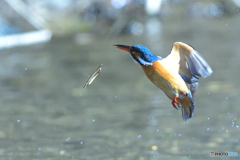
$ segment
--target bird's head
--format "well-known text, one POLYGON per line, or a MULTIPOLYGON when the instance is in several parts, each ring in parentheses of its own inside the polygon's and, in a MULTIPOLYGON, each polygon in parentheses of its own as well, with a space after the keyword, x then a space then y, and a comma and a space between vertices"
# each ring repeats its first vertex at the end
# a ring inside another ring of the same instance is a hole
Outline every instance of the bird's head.
POLYGON ((115 46, 115 47, 123 50, 129 52, 132 58, 141 65, 152 65, 153 62, 159 59, 160 58, 152 54, 148 48, 144 46, 139 44, 137 45, 130 46, 117 44, 113 46, 115 46))

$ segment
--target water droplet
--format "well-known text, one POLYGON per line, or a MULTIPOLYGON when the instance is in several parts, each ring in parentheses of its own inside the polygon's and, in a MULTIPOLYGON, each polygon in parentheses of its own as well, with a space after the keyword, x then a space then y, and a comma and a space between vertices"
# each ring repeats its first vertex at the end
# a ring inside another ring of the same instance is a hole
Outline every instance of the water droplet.
POLYGON ((230 114, 229 111, 228 114, 230 114))
POLYGON ((27 70, 27 68, 24 69, 27 70))
POLYGON ((227 96, 226 99, 227 100, 228 100, 227 96))
POLYGON ((95 119, 92 119, 92 122, 95 122, 95 119))
POLYGON ((225 131, 228 132, 228 130, 225 131))
POLYGON ((227 26, 228 24, 229 23, 224 24, 227 26))
POLYGON ((39 152, 41 149, 42 148, 38 148, 39 152))
POLYGON ((208 95, 210 94, 209 92, 208 95))
POLYGON ((239 128, 238 124, 236 127, 237 128, 239 128))
POLYGON ((178 134, 178 136, 181 136, 181 134, 178 134))
POLYGON ((157 129, 157 132, 159 132, 159 129, 157 129))
POLYGON ((17 120, 18 124, 20 121, 21 120, 17 120))
POLYGON ((69 137, 65 140, 68 141, 70 140, 70 137, 69 137))
POLYGON ((208 116, 208 121, 210 119, 208 116))
POLYGON ((82 96, 82 94, 79 95, 82 96))
POLYGON ((81 144, 83 144, 82 140, 80 143, 81 144))
POLYGON ((140 136, 139 134, 137 138, 141 138, 141 134, 140 136))
POLYGON ((155 158, 155 155, 153 155, 153 158, 155 158))
POLYGON ((209 128, 205 129, 208 130, 209 130, 209 128))

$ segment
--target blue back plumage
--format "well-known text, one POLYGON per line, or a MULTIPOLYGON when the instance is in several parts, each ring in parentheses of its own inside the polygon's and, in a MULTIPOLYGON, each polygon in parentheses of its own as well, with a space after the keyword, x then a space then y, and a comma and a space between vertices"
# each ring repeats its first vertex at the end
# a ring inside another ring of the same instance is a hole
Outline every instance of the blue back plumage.
POLYGON ((160 58, 152 54, 148 48, 142 45, 138 44, 139 45, 133 45, 130 50, 130 52, 133 58, 142 65, 151 65, 151 64, 159 59, 160 58), (132 52, 137 52, 141 53, 141 56, 137 58, 132 52))

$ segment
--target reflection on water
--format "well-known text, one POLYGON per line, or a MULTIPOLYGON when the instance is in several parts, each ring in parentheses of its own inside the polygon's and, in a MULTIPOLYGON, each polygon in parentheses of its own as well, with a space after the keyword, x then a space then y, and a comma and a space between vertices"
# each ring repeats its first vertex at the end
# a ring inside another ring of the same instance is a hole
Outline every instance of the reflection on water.
POLYGON ((1 97, 1 124, 0 133, 1 143, 0 156, 6 159, 36 159, 40 158, 63 159, 159 159, 163 158, 176 159, 209 159, 210 151, 221 152, 240 152, 239 137, 240 126, 239 116, 238 79, 239 57, 239 16, 233 17, 223 17, 219 19, 194 19, 168 20, 161 24, 161 31, 158 38, 145 35, 138 37, 121 37, 106 39, 96 37, 91 44, 82 46, 75 44, 73 38, 55 38, 50 43, 6 50, 1 50, 0 75, 1 97), (131 45, 141 43, 149 47, 155 53, 165 57, 170 51, 172 44, 176 41, 183 41, 192 45, 206 59, 213 69, 213 75, 205 79, 201 79, 199 89, 195 96, 196 108, 192 119, 183 123, 180 111, 173 108, 169 99, 146 78, 140 66, 133 63, 129 55, 114 48, 113 44, 118 43, 131 45), (81 88, 99 64, 104 64, 102 71, 95 81, 86 89, 81 88))

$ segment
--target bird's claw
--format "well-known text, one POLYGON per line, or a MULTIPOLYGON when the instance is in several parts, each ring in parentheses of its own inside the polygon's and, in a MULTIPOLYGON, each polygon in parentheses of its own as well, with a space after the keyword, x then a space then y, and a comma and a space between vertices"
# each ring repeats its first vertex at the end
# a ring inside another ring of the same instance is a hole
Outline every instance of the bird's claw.
POLYGON ((179 97, 175 96, 173 101, 172 102, 173 107, 176 109, 181 108, 180 107, 180 105, 178 101, 176 100, 180 100, 181 102, 181 99, 179 97), (177 108, 177 107, 178 107, 179 108, 177 108))

